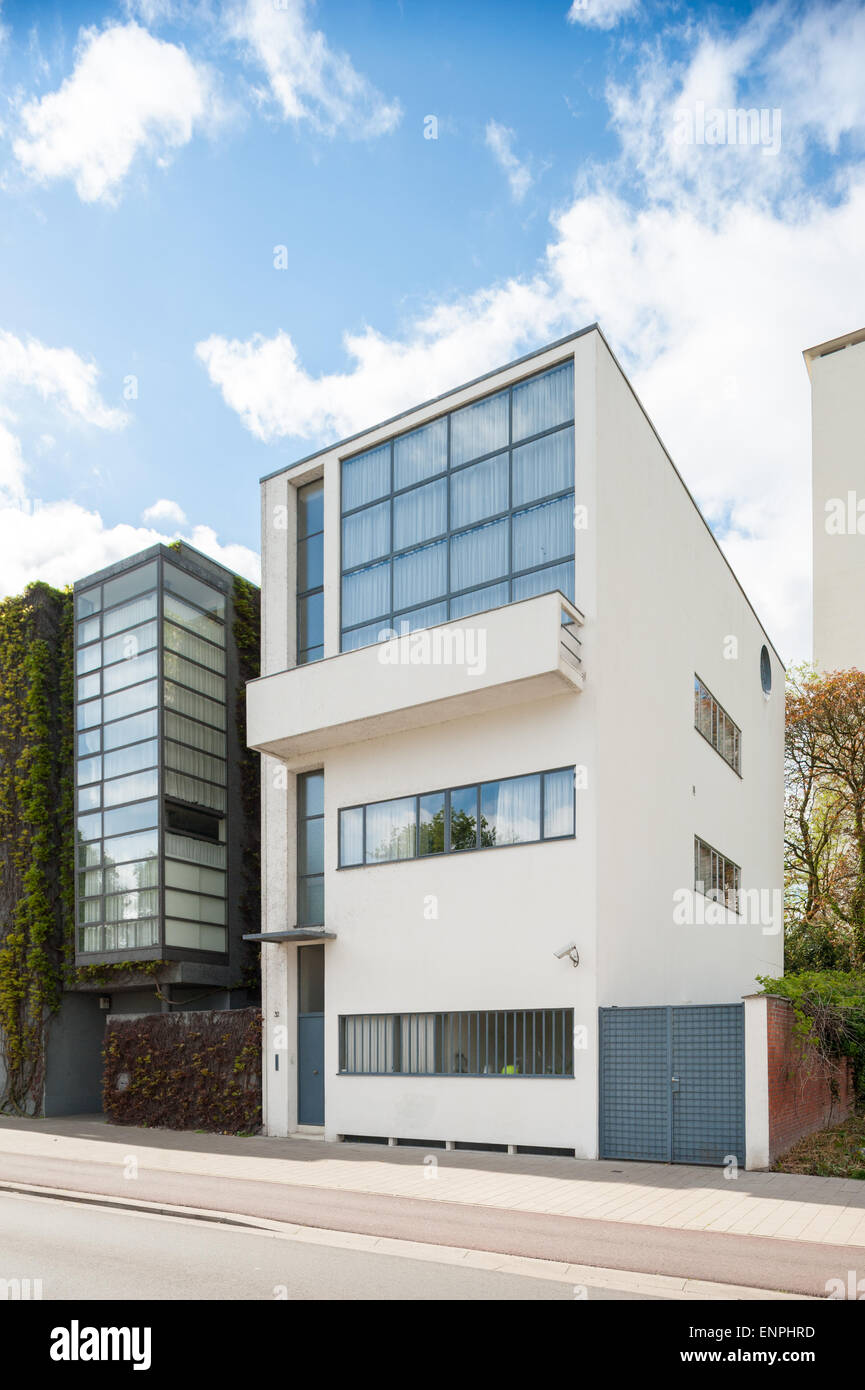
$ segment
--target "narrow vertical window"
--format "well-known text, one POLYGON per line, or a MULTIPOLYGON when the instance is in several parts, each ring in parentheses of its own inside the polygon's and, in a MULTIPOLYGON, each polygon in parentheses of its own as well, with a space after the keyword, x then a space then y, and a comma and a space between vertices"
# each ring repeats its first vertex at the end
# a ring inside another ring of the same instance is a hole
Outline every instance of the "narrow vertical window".
POLYGON ((323 621, 324 616, 323 591, 323 545, 324 533, 323 506, 323 482, 319 480, 298 489, 297 502, 297 664, 304 664, 322 659, 324 652, 323 621))
POLYGON ((298 800, 298 899, 297 924, 301 926, 324 926, 324 773, 320 770, 299 776, 297 780, 298 800))

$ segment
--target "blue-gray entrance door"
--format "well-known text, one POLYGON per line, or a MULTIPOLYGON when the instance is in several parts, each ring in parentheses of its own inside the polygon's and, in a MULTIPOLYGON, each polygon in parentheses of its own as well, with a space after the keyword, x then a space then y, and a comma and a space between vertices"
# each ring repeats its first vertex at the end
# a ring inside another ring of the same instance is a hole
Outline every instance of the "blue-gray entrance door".
POLYGON ((298 1123, 308 1125, 323 1125, 325 1116, 324 1075, 324 945, 304 946, 298 949, 298 1123))
POLYGON ((722 1166, 733 1155, 743 1167, 745 1158, 744 1005, 606 1008, 599 1010, 600 1082, 599 1152, 602 1158, 654 1160, 722 1166))

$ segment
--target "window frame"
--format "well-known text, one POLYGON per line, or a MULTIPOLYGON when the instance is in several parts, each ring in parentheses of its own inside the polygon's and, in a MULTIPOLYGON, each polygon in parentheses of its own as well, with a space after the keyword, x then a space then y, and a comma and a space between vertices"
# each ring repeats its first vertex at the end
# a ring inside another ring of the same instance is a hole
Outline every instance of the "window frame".
POLYGON ((536 772, 518 773, 421 791, 415 794, 398 795, 337 808, 337 871, 380 867, 386 865, 433 861, 452 855, 461 855, 492 850, 504 850, 576 839, 576 787, 575 780, 576 764, 546 768, 536 772), (536 839, 489 845, 481 844, 481 811, 483 787, 525 777, 537 777, 539 781, 539 820, 540 836, 536 839), (414 800, 415 854, 403 858, 366 861, 366 808, 402 800, 414 800), (572 773, 573 831, 563 835, 544 835, 545 779, 547 775, 561 772, 572 773), (476 788, 477 825, 475 846, 453 849, 451 845, 451 793, 476 788), (419 853, 420 835, 420 800, 435 796, 444 798, 444 846, 440 853, 419 853), (343 812, 363 811, 361 844, 362 858, 360 863, 348 864, 342 862, 341 816, 343 812))
POLYGON ((339 523, 340 533, 338 624, 340 653, 360 649, 344 645, 346 637, 379 623, 381 631, 392 630, 415 612, 443 602, 448 616, 441 621, 450 621, 450 603, 502 583, 508 584, 508 603, 516 602, 513 588, 517 581, 562 564, 575 565, 575 539, 569 553, 546 558, 542 563, 520 568, 514 568, 514 517, 540 506, 575 497, 575 469, 567 487, 518 505, 514 503, 514 452, 524 446, 570 429, 572 449, 575 445, 576 403, 573 415, 549 428, 515 441, 513 437, 513 390, 563 368, 570 368, 574 385, 575 370, 574 357, 568 357, 457 407, 453 406, 412 429, 395 434, 379 443, 340 457, 339 523), (470 524, 454 527, 450 477, 502 455, 507 455, 507 507, 470 524), (507 564, 505 573, 452 591, 452 541, 479 528, 501 521, 507 522, 507 564), (452 417, 459 410, 508 393, 508 442, 459 464, 452 464, 452 417), (446 530, 397 550, 393 545, 393 503, 399 498, 439 480, 447 480, 446 530), (446 462, 443 471, 397 489, 395 485, 395 448, 397 441, 438 420, 446 421, 446 462), (439 542, 445 544, 445 586, 441 593, 394 608, 394 562, 426 545, 439 542), (342 534, 345 520, 384 503, 390 503, 389 530, 390 547, 379 556, 347 568, 343 564, 342 534), (388 564, 388 605, 385 612, 348 625, 343 624, 343 588, 345 579, 379 564, 388 564), (388 451, 389 488, 382 496, 343 510, 343 465, 385 447, 388 451))
POLYGON ((743 780, 741 769, 742 743, 742 732, 740 727, 698 674, 694 672, 694 728, 739 779, 743 780), (718 738, 718 742, 706 735, 697 722, 697 701, 700 692, 704 693, 711 703, 713 735, 718 738), (735 764, 727 758, 720 747, 719 714, 728 720, 734 732, 736 759, 735 764))

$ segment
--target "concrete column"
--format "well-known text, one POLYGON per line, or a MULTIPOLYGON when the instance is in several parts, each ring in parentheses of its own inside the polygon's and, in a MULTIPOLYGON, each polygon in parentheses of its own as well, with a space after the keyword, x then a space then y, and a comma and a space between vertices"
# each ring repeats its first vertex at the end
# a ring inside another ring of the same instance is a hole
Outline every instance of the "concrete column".
POLYGON ((746 1170, 767 1169, 770 1165, 768 1057, 768 996, 760 994, 744 996, 745 1026, 745 1102, 746 1170))

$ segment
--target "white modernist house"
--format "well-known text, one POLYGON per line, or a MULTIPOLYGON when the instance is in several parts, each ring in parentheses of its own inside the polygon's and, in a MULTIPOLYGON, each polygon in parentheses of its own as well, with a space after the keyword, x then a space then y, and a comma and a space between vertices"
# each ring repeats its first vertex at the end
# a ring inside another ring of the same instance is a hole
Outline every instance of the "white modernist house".
POLYGON ((813 593, 813 650, 815 663, 827 671, 853 667, 865 671, 865 611, 859 599, 865 585, 865 406, 865 328, 807 350, 804 355, 811 382, 812 413, 813 593))
POLYGON ((599 329, 593 326, 284 469, 263 480, 263 676, 248 687, 249 741, 263 756, 263 953, 266 1131, 277 1136, 317 1127, 325 1137, 705 1162, 760 1161, 766 1128, 765 1036, 749 1050, 742 999, 781 967, 783 665, 599 329))

